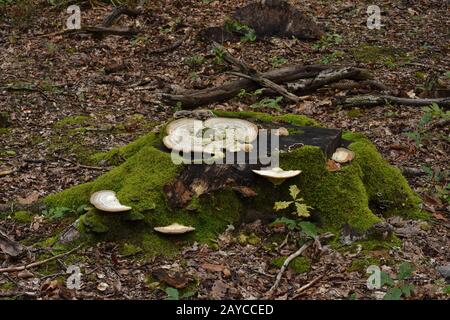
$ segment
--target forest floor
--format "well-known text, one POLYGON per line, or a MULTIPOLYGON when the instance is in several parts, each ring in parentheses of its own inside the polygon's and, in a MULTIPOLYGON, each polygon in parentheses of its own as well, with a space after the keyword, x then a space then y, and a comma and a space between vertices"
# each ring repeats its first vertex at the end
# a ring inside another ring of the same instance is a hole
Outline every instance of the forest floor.
MULTIPOLYGON (((169 118, 176 110, 157 101, 154 92, 201 88, 220 84, 230 78, 224 65, 217 64, 210 45, 200 40, 197 35, 204 27, 221 24, 238 7, 249 2, 238 0, 205 1, 185 0, 176 1, 162 0, 146 4, 144 13, 136 18, 121 17, 120 25, 138 27, 145 32, 134 38, 110 36, 98 40, 88 35, 58 35, 68 17, 65 7, 52 7, 45 1, 18 1, 19 5, 0 7, 0 111, 8 114, 9 127, 0 129, 0 174, 0 204, 15 202, 27 204, 47 195, 93 179, 107 170, 89 162, 93 153, 124 145, 169 118), (171 44, 188 36, 177 49, 159 54, 152 51, 171 44)), ((409 184, 423 198, 423 209, 429 211, 432 218, 429 222, 405 221, 396 217, 390 220, 402 242, 399 246, 378 246, 370 249, 360 245, 349 248, 325 246, 319 256, 307 251, 312 263, 307 272, 297 273, 291 269, 286 272, 274 297, 281 299, 381 299, 389 288, 413 284, 414 288, 408 299, 449 299, 450 287, 435 268, 450 262, 450 209, 448 199, 449 128, 438 126, 444 116, 439 110, 432 113, 417 107, 385 105, 371 108, 343 109, 332 105, 333 97, 357 94, 358 90, 328 90, 318 91, 299 104, 280 103, 281 111, 257 103, 260 97, 243 97, 211 105, 207 108, 304 114, 319 121, 326 127, 362 132, 370 138, 390 163, 406 170, 409 184), (399 267, 405 261, 414 266, 410 278, 370 291, 366 285, 366 268, 372 264, 378 265, 395 280, 399 267), (300 288, 313 280, 313 284, 306 290, 300 288)), ((164 299, 168 295, 150 274, 161 268, 167 283, 180 286, 179 294, 195 299, 215 298, 244 299, 260 298, 271 288, 279 269, 271 263, 276 257, 289 255, 299 248, 294 240, 280 247, 288 232, 256 222, 219 235, 216 246, 194 244, 175 257, 145 261, 138 255, 125 257, 115 243, 100 243, 95 247, 80 249, 71 260, 67 257, 28 271, 0 273, 0 297, 43 299, 164 299), (68 290, 63 282, 68 262, 80 264, 83 273, 81 290, 68 290), (175 272, 189 284, 181 285, 169 275, 175 272), (238 233, 252 234, 252 241, 242 240, 238 233)), ((290 1, 314 17, 326 31, 327 36, 317 41, 271 38, 261 41, 237 42, 224 44, 232 53, 260 71, 294 63, 351 65, 369 69, 377 79, 401 96, 430 96, 437 83, 449 81, 450 62, 448 40, 448 2, 439 0, 402 1, 386 0, 381 3, 383 27, 379 30, 369 30, 366 25, 367 6, 375 1, 304 1, 290 1)), ((63 220, 54 221, 42 216, 35 216, 28 220, 15 217, 13 208, 2 214, 0 227, 15 240, 31 243, 45 239, 64 226, 63 220)), ((82 24, 95 25, 111 10, 111 6, 82 7, 82 24)), ((28 257, 12 263, 0 254, 0 268, 32 262, 43 249, 32 249, 28 257)))

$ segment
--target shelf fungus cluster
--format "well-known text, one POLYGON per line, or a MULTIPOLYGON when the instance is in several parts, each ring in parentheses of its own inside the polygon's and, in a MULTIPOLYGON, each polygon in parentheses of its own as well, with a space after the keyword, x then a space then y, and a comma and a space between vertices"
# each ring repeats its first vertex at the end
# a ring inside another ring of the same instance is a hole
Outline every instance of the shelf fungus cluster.
POLYGON ((169 123, 166 129, 167 136, 163 137, 163 142, 166 147, 175 151, 181 151, 186 153, 193 152, 213 154, 217 156, 224 156, 224 151, 233 152, 240 152, 238 151, 250 152, 254 149, 252 143, 258 137, 258 127, 254 124, 246 120, 230 118, 222 118, 218 117, 208 119, 204 121, 188 118, 182 118, 169 123))

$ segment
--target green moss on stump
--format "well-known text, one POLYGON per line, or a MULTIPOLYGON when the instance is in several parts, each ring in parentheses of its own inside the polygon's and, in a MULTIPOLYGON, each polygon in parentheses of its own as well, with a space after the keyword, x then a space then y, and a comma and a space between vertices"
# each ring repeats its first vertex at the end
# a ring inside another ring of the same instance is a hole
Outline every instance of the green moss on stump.
MULTIPOLYGON (((343 136, 353 142, 348 147, 356 153, 355 159, 338 172, 329 172, 326 168, 326 159, 319 147, 306 146, 280 155, 281 167, 286 170, 302 170, 302 174, 276 187, 265 179, 259 176, 255 176, 257 197, 243 200, 230 189, 223 190, 195 198, 183 209, 173 210, 168 207, 163 189, 164 185, 176 178, 185 167, 173 164, 170 154, 159 149, 161 137, 157 134, 150 133, 125 146, 97 156, 97 159, 118 159, 118 166, 91 182, 77 186, 45 198, 46 206, 76 208, 84 204, 89 204, 89 197, 93 192, 101 190, 114 190, 122 204, 133 207, 131 211, 123 213, 104 213, 94 209, 79 218, 77 227, 94 240, 114 240, 140 247, 148 255, 171 255, 176 253, 181 246, 195 241, 209 243, 230 224, 238 222, 249 208, 271 213, 275 201, 290 200, 288 188, 293 184, 298 185, 307 204, 313 207, 313 215, 325 229, 339 231, 345 223, 357 231, 364 232, 377 222, 381 221, 380 216, 396 214, 412 218, 420 218, 425 217, 418 207, 419 199, 412 191, 398 170, 390 166, 363 135, 350 133, 343 136), (194 232, 179 236, 169 236, 156 233, 152 228, 171 224, 175 222, 196 227, 194 232)), ((241 113, 215 112, 221 116, 229 116, 300 125, 319 125, 306 117, 292 115, 276 116, 247 112, 241 113)))

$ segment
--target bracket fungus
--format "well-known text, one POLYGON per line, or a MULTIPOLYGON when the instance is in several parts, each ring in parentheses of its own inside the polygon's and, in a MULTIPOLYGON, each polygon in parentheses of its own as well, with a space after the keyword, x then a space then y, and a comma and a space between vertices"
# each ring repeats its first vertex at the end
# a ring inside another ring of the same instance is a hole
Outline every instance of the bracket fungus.
POLYGON ((90 198, 90 203, 99 210, 107 212, 121 212, 128 211, 132 209, 131 207, 122 205, 117 198, 114 191, 106 190, 102 190, 104 191, 99 191, 92 194, 90 198))
POLYGON ((223 150, 234 152, 243 151, 248 152, 253 149, 248 145, 257 138, 258 132, 258 127, 254 124, 246 120, 229 118, 222 118, 218 117, 208 119, 203 122, 201 120, 186 118, 179 119, 169 123, 166 129, 167 135, 163 138, 163 142, 166 147, 175 151, 192 152, 202 152, 212 154, 223 154, 223 150))
POLYGON ((285 171, 279 167, 275 167, 275 168, 264 169, 260 170, 251 170, 255 173, 261 176, 265 177, 275 185, 279 185, 283 183, 286 179, 294 177, 300 174, 302 172, 299 170, 295 170, 285 171))
POLYGON ((173 223, 173 224, 167 226, 161 227, 155 227, 154 230, 161 233, 166 234, 182 234, 190 232, 195 230, 195 228, 190 226, 185 226, 177 223, 173 223))
POLYGON ((332 160, 339 163, 344 163, 349 162, 353 160, 355 156, 354 152, 349 150, 345 148, 337 148, 335 152, 334 152, 332 156, 332 160))

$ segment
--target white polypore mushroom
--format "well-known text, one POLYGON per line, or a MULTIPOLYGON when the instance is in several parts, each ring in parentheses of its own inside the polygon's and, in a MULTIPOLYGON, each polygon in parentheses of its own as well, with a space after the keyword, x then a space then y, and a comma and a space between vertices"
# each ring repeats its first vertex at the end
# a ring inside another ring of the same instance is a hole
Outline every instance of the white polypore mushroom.
POLYGON ((274 167, 276 168, 268 168, 260 170, 251 170, 255 173, 261 176, 265 177, 274 184, 278 185, 284 182, 286 179, 294 177, 299 175, 302 172, 299 170, 295 170, 285 171, 278 167, 274 167))
POLYGON ((131 207, 122 205, 119 201, 114 191, 106 190, 102 190, 104 191, 99 191, 92 194, 90 198, 90 203, 99 210, 107 212, 121 212, 128 211, 132 209, 131 207))
POLYGON ((167 226, 161 227, 155 227, 154 230, 161 233, 166 234, 182 234, 196 230, 194 229, 196 228, 189 226, 185 226, 177 223, 173 223, 173 224, 167 226))
POLYGON ((172 122, 165 128, 168 135, 163 138, 163 142, 166 147, 175 151, 192 152, 203 152, 213 154, 220 157, 224 156, 223 150, 234 152, 243 151, 248 152, 253 149, 249 144, 257 138, 258 132, 258 127, 254 124, 246 120, 229 118, 211 118, 203 122, 196 119, 181 118, 172 122))
POLYGON ((354 152, 349 150, 345 148, 337 148, 335 152, 334 152, 332 156, 332 160, 339 163, 345 163, 353 160, 355 156, 354 152))
POLYGON ((251 122, 242 119, 228 118, 222 118, 219 117, 215 118, 210 118, 204 122, 205 127, 219 131, 225 132, 226 134, 230 133, 234 136, 232 138, 238 141, 249 143, 253 142, 257 138, 258 134, 258 127, 251 122))
POLYGON ((202 152, 203 147, 202 130, 204 129, 202 120, 183 118, 174 121, 168 124, 166 131, 168 135, 163 138, 163 142, 166 147, 175 151, 192 152, 202 152))

